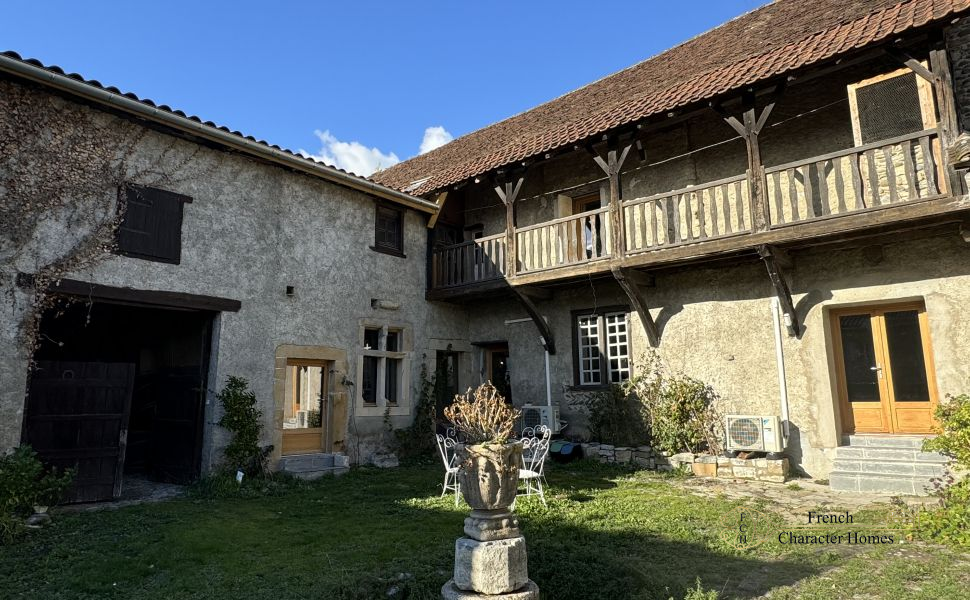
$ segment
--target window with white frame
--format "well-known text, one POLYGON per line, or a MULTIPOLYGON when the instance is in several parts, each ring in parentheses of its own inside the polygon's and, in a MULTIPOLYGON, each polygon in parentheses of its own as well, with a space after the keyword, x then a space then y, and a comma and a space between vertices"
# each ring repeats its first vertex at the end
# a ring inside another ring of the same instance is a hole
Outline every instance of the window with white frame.
POLYGON ((359 398, 364 408, 393 408, 405 406, 406 400, 409 353, 406 348, 404 328, 377 324, 364 324, 362 334, 362 345, 359 372, 359 398))
POLYGON ((629 318, 626 310, 613 307, 596 311, 574 311, 574 352, 576 385, 594 387, 623 382, 630 378, 629 318))

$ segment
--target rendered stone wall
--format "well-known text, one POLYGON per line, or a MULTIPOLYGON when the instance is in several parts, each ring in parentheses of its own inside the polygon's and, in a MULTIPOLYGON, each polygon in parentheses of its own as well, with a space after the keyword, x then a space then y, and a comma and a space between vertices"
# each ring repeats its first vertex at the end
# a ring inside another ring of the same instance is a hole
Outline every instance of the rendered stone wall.
MULTIPOLYGON (((366 461, 386 445, 383 416, 363 417, 354 414, 361 319, 407 324, 414 335, 410 377, 413 401, 425 353, 434 356, 432 340, 464 340, 465 310, 454 306, 429 304, 424 301, 426 258, 426 216, 407 210, 404 230, 406 259, 374 252, 374 200, 365 194, 241 156, 207 148, 157 132, 134 130, 140 136, 131 167, 177 171, 177 183, 162 187, 194 198, 184 211, 181 264, 173 265, 113 255, 92 270, 71 274, 72 278, 113 286, 182 292, 238 299, 243 304, 239 313, 223 313, 217 320, 208 389, 218 390, 229 374, 248 378, 263 411, 267 443, 272 443, 276 434, 273 394, 276 351, 282 345, 340 348, 347 352, 346 372, 334 374, 340 380, 346 377, 350 394, 346 449, 355 461, 366 461), (401 307, 397 310, 372 309, 372 298, 388 300, 401 307), (288 298, 284 289, 295 285, 295 294, 288 298)), ((30 273, 59 252, 64 232, 52 225, 37 242, 37 247, 0 275, 4 303, 0 319, 0 450, 20 443, 28 358, 17 340, 29 297, 14 284, 15 270, 30 273)), ((215 425, 221 414, 211 393, 206 402, 203 469, 218 463, 225 440, 223 431, 215 425)), ((130 131, 131 123, 90 108, 86 113, 90 120, 130 131)), ((14 82, 0 81, 0 119, 10 107, 5 105, 14 82)), ((390 417, 393 427, 411 423, 409 413, 390 417)), ((152 184, 148 176, 137 183, 152 184)))

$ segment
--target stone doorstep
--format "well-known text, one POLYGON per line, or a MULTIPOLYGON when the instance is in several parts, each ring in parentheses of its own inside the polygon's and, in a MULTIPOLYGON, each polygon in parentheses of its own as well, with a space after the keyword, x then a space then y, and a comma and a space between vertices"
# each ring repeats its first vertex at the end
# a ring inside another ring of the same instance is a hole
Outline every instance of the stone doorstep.
POLYGON ((944 464, 950 461, 939 453, 928 452, 907 448, 865 447, 841 446, 836 449, 836 459, 865 459, 913 461, 944 464))
POLYGON ((303 471, 297 472, 285 471, 289 474, 295 477, 306 480, 313 480, 318 479, 327 475, 339 476, 349 472, 349 468, 345 467, 333 467, 325 469, 310 471, 303 471))
POLYGON ((909 435, 895 435, 852 434, 843 436, 843 443, 848 446, 855 447, 907 448, 919 450, 925 440, 933 436, 909 435))
POLYGON ((834 470, 830 475, 829 480, 831 489, 836 491, 871 492, 910 495, 927 495, 931 486, 929 478, 892 475, 884 475, 864 473, 838 472, 834 470))
POLYGON ((901 460, 853 460, 836 458, 833 465, 833 471, 850 473, 892 475, 898 475, 924 477, 941 477, 946 474, 946 467, 944 463, 930 462, 921 462, 901 460))

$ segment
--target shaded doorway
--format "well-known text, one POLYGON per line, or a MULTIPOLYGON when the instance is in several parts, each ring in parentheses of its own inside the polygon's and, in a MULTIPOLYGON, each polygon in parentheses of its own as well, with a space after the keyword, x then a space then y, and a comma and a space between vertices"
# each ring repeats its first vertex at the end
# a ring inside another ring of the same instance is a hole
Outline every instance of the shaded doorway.
POLYGON ((485 347, 485 368, 486 380, 490 381, 510 405, 512 402, 511 376, 509 368, 509 348, 507 343, 497 343, 485 347))
POLYGON ((206 387, 214 311, 129 305, 96 300, 88 303, 79 301, 47 311, 41 320, 40 344, 34 356, 36 368, 31 375, 23 436, 24 442, 33 445, 45 462, 79 468, 79 477, 71 496, 76 502, 117 498, 121 493, 125 476, 161 482, 187 483, 199 477, 206 387), (130 376, 130 385, 123 387, 120 380, 130 376))

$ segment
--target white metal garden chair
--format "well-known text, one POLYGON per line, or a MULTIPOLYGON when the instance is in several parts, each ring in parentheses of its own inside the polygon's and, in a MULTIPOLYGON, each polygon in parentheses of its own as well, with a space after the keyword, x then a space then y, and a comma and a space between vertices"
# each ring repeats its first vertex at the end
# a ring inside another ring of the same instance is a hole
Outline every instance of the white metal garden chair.
POLYGON ((444 497, 448 491, 453 491, 455 499, 455 506, 459 506, 459 501, 460 485, 457 479, 458 470, 456 448, 456 440, 451 437, 446 437, 436 433, 436 439, 439 452, 445 469, 445 473, 441 497, 444 497))
MULTIPOLYGON (((523 495, 528 496, 535 494, 539 495, 544 507, 546 504, 543 485, 544 477, 544 463, 549 450, 552 432, 549 428, 543 427, 535 432, 540 436, 522 436, 523 454, 523 467, 519 471, 519 482, 525 484, 525 490, 523 495)), ((512 506, 514 510, 515 501, 512 506)))

